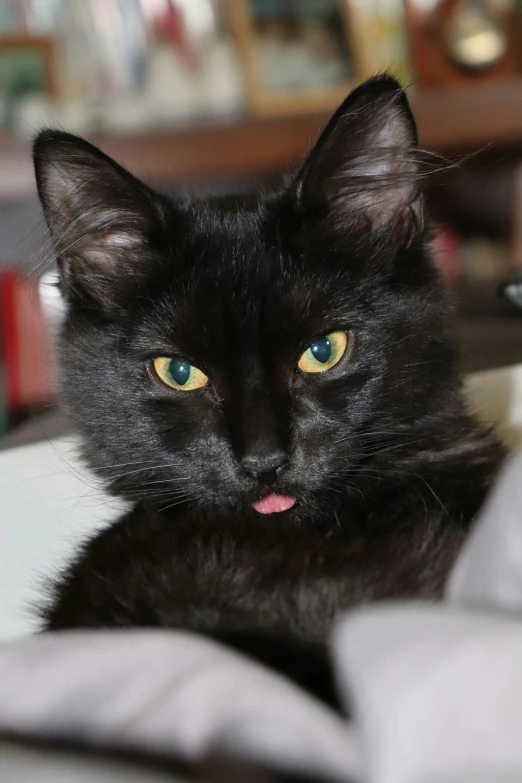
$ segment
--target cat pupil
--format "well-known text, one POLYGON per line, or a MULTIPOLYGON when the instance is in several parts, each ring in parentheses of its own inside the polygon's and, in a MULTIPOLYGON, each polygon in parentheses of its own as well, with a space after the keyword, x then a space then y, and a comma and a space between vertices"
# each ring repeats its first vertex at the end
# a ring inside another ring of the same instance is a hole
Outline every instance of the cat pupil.
POLYGON ((189 364, 185 362, 178 360, 172 360, 170 364, 169 371, 173 379, 178 385, 182 386, 186 384, 190 376, 190 371, 191 369, 189 364))
POLYGON ((329 339, 326 336, 317 340, 312 344, 310 348, 311 352, 316 360, 324 364, 328 362, 331 357, 332 347, 329 339))

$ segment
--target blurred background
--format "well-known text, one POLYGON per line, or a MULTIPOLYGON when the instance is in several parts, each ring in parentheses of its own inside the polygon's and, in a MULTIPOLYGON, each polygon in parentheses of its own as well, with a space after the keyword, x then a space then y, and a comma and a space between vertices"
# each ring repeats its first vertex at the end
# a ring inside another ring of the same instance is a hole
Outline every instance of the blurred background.
POLYGON ((465 372, 522 363, 522 0, 227 0, 0 0, 0 447, 62 432, 64 424, 54 405, 57 383, 50 324, 60 310, 51 285, 36 284, 32 269, 45 273, 45 233, 35 194, 30 158, 30 141, 39 128, 51 125, 83 135, 150 183, 167 191, 182 187, 194 193, 246 192, 276 184, 302 157, 333 110, 355 83, 386 68, 407 84, 418 124, 421 145, 449 161, 428 185, 428 197, 436 224, 435 253, 456 306, 462 367, 465 372))

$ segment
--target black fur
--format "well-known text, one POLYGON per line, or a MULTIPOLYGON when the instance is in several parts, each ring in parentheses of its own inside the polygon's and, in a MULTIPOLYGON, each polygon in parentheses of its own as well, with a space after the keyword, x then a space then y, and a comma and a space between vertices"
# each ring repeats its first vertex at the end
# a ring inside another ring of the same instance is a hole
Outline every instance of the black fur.
POLYGON ((46 131, 36 139, 34 153, 38 189, 61 269, 61 287, 70 307, 61 342, 64 400, 82 440, 85 459, 113 493, 133 501, 133 511, 84 546, 58 582, 45 616, 46 628, 166 625, 197 630, 231 643, 285 671, 328 699, 334 696, 323 647, 334 618, 342 610, 364 600, 407 596, 436 597, 501 460, 502 447, 464 411, 456 363, 452 319, 443 284, 430 258, 421 184, 426 172, 405 95, 393 78, 379 77, 356 89, 338 110, 301 169, 281 191, 255 200, 170 201, 147 188, 92 146, 68 134, 46 131), (297 359, 315 337, 337 329, 352 333, 353 347, 337 366, 325 373, 304 374, 296 370, 297 359), (157 355, 182 356, 210 376, 209 386, 190 393, 168 390, 152 375, 151 360, 157 355), (251 503, 270 491, 298 498, 290 511, 261 517, 251 503))

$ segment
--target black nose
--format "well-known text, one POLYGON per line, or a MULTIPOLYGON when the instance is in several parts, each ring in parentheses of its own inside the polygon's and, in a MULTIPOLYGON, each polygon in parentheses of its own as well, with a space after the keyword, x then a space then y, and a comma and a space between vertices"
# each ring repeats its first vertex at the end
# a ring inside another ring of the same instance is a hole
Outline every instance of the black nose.
POLYGON ((261 480, 267 483, 272 483, 276 478, 284 469, 288 462, 288 457, 283 451, 262 455, 245 455, 241 460, 241 465, 246 472, 255 479, 261 480))

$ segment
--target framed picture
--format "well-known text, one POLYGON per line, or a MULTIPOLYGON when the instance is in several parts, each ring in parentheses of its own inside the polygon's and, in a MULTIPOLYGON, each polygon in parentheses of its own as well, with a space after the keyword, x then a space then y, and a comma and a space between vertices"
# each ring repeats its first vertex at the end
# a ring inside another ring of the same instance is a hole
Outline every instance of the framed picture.
POLYGON ((0 125, 5 127, 10 125, 12 110, 17 101, 35 94, 43 94, 51 98, 56 98, 58 93, 57 57, 55 39, 45 36, 21 35, 0 36, 0 125))
POLYGON ((327 110, 339 103, 367 68, 360 42, 363 38, 357 34, 357 20, 352 5, 346 0, 229 0, 228 4, 231 27, 236 38, 243 69, 249 107, 255 114, 269 114, 307 110, 327 110))
POLYGON ((432 7, 420 0, 405 0, 404 4, 414 68, 416 72, 418 85, 425 90, 474 85, 478 82, 502 79, 515 78, 520 71, 520 22, 515 3, 510 0, 495 2, 487 0, 477 3, 460 0, 441 0, 432 7))

